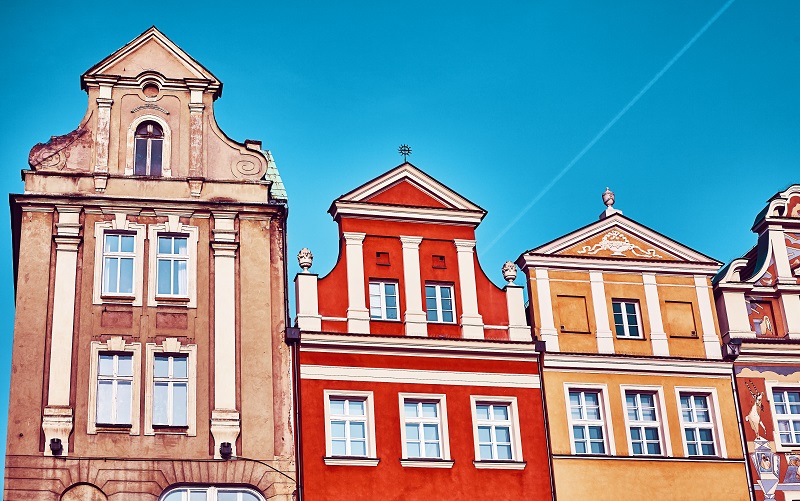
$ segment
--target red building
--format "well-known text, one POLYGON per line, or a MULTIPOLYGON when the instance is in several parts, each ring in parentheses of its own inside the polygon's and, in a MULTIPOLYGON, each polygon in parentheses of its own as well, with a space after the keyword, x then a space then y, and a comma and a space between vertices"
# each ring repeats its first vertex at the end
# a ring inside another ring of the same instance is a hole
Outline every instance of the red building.
POLYGON ((297 257, 304 271, 296 276, 297 316, 300 384, 299 405, 304 499, 311 500, 411 500, 466 499, 480 492, 491 492, 492 499, 551 499, 550 472, 540 384, 538 356, 525 315, 522 286, 512 284, 517 269, 508 262, 502 271, 509 284, 500 290, 483 273, 475 253, 475 230, 487 212, 407 162, 336 199, 329 210, 340 229, 340 251, 337 265, 323 279, 308 272, 312 257, 306 248, 297 257))

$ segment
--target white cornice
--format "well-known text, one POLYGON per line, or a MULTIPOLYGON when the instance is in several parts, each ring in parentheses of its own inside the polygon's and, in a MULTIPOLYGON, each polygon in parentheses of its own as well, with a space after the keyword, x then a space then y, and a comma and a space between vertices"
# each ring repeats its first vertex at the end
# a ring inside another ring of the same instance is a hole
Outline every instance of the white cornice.
POLYGON ((417 384, 437 384, 459 386, 480 386, 514 388, 540 388, 539 374, 514 374, 506 373, 438 370, 424 370, 405 368, 361 367, 345 366, 330 366, 303 364, 300 369, 300 379, 339 381, 348 381, 417 384))
POLYGON ((732 363, 707 360, 703 359, 693 360, 684 359, 605 356, 582 354, 556 354, 546 353, 544 359, 544 370, 577 372, 586 373, 628 373, 662 375, 683 376, 731 377, 732 371, 732 363))
POLYGON ((710 263, 697 263, 678 261, 664 261, 637 259, 624 259, 592 258, 558 255, 531 255, 526 253, 516 262, 523 270, 535 268, 561 269, 573 271, 585 270, 616 271, 632 273, 640 273, 644 270, 655 273, 680 274, 697 274, 711 276, 715 275, 719 269, 719 265, 710 263))
POLYGON ((333 203, 330 212, 334 219, 344 216, 372 219, 381 219, 397 221, 445 223, 478 226, 486 212, 455 209, 443 209, 420 207, 398 206, 364 202, 354 202, 338 200, 333 203))

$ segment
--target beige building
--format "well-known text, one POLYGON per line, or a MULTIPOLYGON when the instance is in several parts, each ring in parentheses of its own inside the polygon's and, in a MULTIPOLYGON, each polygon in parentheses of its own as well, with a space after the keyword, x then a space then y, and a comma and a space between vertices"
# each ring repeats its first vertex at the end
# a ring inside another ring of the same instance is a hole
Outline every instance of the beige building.
POLYGON ((23 171, 24 193, 11 197, 16 303, 4 500, 237 500, 291 499, 295 484, 290 351, 282 340, 287 314, 285 267, 286 195, 273 160, 258 141, 235 142, 216 126, 213 104, 223 91, 221 81, 153 27, 84 73, 80 84, 89 97, 87 113, 75 130, 31 149, 29 169, 23 171))

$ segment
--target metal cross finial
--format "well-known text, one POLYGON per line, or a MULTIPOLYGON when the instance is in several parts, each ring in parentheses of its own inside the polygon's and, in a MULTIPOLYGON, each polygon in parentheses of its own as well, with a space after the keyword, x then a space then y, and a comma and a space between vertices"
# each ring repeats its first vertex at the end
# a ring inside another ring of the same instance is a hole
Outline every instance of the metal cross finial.
POLYGON ((411 149, 408 145, 404 144, 402 144, 399 148, 399 154, 401 154, 404 158, 404 163, 406 160, 407 156, 411 155, 412 154, 412 150, 411 149))

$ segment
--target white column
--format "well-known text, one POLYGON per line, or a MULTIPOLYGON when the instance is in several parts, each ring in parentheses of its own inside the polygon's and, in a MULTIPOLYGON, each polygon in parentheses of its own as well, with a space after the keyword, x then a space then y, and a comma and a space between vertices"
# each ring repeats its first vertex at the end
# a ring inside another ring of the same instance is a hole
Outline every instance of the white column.
POLYGON ((783 313, 789 339, 800 339, 800 295, 796 294, 791 294, 786 292, 782 292, 781 299, 783 313))
POLYGON ((347 311, 348 333, 370 333, 369 311, 366 307, 364 281, 363 243, 366 233, 344 232, 347 273, 348 307, 347 311))
POLYGON ((744 291, 723 291, 721 301, 717 300, 721 310, 717 313, 724 317, 727 327, 727 331, 722 333, 732 338, 755 338, 756 334, 753 330, 749 320, 744 291))
POLYGON ((461 297, 462 314, 460 320, 462 327, 462 337, 469 339, 484 339, 483 321, 478 309, 477 290, 475 274, 474 254, 475 240, 454 239, 454 243, 457 251, 457 257, 461 297))
POLYGON ((710 293, 711 293, 707 277, 700 275, 695 275, 694 278, 700 316, 703 343, 705 348, 706 358, 718 360, 722 358, 721 345, 721 341, 717 335, 717 330, 715 325, 710 293))
POLYGON ((655 274, 649 273, 643 273, 643 279, 645 296, 650 326, 650 335, 653 355, 658 356, 669 356, 669 348, 667 336, 664 330, 657 284, 655 274))
POLYGON ((531 330, 527 323, 525 311, 523 292, 523 287, 513 284, 509 284, 504 287, 506 295, 509 325, 508 329, 510 341, 532 342, 531 330))
POLYGON ((796 278, 792 274, 784 233, 781 228, 768 229, 773 255, 775 260, 777 276, 777 283, 794 285, 797 283, 796 278))
POLYGON ((306 331, 321 331, 321 315, 319 314, 318 291, 318 275, 309 273, 298 273, 295 278, 295 284, 296 306, 297 311, 296 324, 299 329, 306 331))
POLYGON ((550 352, 559 352, 558 330, 555 328, 551 294, 548 271, 544 268, 535 268, 535 274, 538 302, 538 310, 540 325, 539 337, 546 343, 546 350, 550 352))
POLYGON ((98 109, 96 129, 94 178, 96 191, 101 192, 105 190, 107 184, 110 134, 110 113, 113 102, 112 97, 112 85, 117 79, 112 77, 110 81, 104 81, 100 83, 98 98, 96 100, 98 109))
POLYGON ((75 308, 77 265, 77 256, 80 243, 80 207, 60 206, 57 209, 58 219, 54 238, 56 249, 56 262, 49 365, 48 392, 48 400, 43 415, 42 427, 45 437, 44 455, 52 455, 49 447, 50 439, 60 438, 63 449, 62 455, 68 455, 68 439, 73 427, 73 410, 70 405, 71 369, 75 308))
POLYGON ((235 260, 238 243, 235 242, 236 232, 234 228, 235 213, 213 213, 214 225, 212 247, 214 258, 214 405, 211 421, 211 432, 215 440, 214 457, 220 459, 219 447, 224 442, 230 442, 233 449, 233 455, 236 456, 236 440, 240 431, 239 413, 236 408, 236 345, 235 260))
POLYGON ((615 353, 613 335, 611 329, 608 314, 608 309, 604 286, 604 281, 602 272, 592 271, 590 274, 590 280, 592 299, 596 328, 596 340, 599 353, 615 353))
POLYGON ((419 247, 423 237, 413 236, 399 236, 402 244, 405 301, 406 310, 403 316, 406 336, 427 336, 427 318, 422 306, 422 289, 420 268, 419 247))

